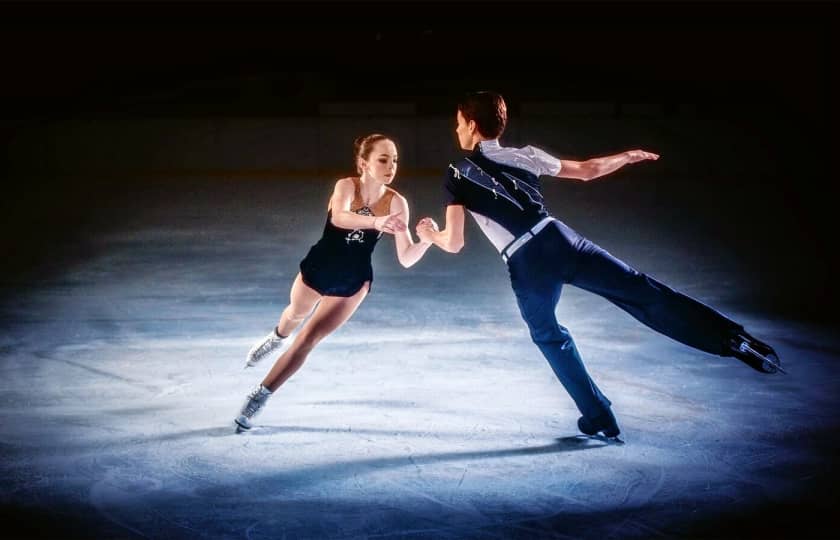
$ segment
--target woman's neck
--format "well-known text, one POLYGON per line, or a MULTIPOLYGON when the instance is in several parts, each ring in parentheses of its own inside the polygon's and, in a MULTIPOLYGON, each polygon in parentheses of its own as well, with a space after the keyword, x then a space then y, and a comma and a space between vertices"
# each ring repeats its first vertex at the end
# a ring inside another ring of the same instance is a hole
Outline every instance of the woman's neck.
POLYGON ((384 195, 385 191, 385 185, 373 179, 366 175, 362 175, 360 178, 360 192, 363 202, 367 205, 374 203, 384 195))

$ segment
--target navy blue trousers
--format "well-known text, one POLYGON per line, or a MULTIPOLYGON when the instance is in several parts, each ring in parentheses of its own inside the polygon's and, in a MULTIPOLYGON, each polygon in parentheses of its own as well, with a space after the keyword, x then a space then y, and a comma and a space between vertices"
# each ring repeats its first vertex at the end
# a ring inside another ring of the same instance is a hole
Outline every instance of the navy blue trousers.
POLYGON ((556 319, 555 310, 564 284, 570 284, 604 297, 649 327, 677 341, 712 354, 727 355, 730 336, 742 327, 708 306, 667 286, 644 273, 640 273, 559 221, 554 221, 515 253, 508 262, 511 283, 523 318, 527 324, 532 338, 583 415, 590 419, 599 416, 611 404, 588 375, 571 335, 556 319))

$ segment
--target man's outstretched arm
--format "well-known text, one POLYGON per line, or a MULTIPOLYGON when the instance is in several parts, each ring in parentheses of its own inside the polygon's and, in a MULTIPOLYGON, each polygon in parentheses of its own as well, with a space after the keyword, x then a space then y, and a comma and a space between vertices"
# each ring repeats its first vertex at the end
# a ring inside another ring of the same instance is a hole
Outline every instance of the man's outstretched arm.
POLYGON ((464 230, 465 216, 464 207, 460 205, 447 205, 445 224, 443 230, 437 231, 434 222, 431 218, 424 218, 418 224, 416 228, 416 232, 421 241, 433 243, 443 250, 452 253, 457 253, 464 246, 464 230))
POLYGON ((560 170, 555 176, 562 178, 572 178, 587 181, 609 174, 629 164, 645 160, 657 160, 660 155, 641 150, 631 150, 618 154, 581 161, 564 160, 560 160, 561 166, 560 170))

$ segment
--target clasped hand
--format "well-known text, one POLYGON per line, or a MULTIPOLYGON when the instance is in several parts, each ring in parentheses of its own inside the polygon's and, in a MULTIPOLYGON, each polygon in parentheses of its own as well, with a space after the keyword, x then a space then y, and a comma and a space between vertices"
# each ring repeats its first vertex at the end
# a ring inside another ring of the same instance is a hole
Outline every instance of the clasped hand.
POLYGON ((440 232, 437 224, 431 217, 425 217, 418 222, 416 228, 416 233, 422 242, 432 243, 432 232, 440 232))

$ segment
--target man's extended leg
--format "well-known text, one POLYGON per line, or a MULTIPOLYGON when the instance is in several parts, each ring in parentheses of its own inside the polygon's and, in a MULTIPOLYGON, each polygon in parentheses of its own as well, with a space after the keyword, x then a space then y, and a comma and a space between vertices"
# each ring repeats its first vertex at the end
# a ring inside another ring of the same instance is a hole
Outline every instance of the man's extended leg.
POLYGON ((747 350, 740 351, 744 342, 739 336, 745 337, 754 348, 762 348, 761 352, 777 357, 769 346, 760 342, 745 332, 743 327, 712 308, 682 293, 678 292, 649 276, 638 272, 589 240, 581 239, 577 246, 578 254, 576 272, 568 279, 569 283, 608 299, 654 330, 692 347, 717 355, 737 357, 755 369, 767 373, 775 372, 774 367, 766 364, 767 358, 762 360, 747 350))

